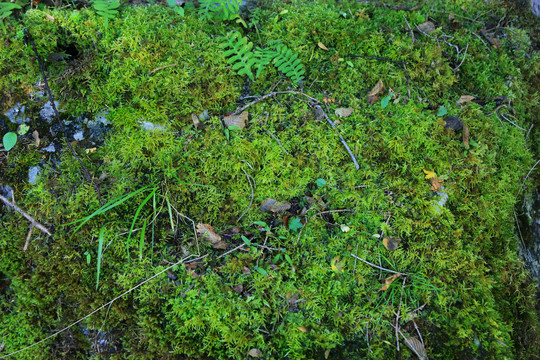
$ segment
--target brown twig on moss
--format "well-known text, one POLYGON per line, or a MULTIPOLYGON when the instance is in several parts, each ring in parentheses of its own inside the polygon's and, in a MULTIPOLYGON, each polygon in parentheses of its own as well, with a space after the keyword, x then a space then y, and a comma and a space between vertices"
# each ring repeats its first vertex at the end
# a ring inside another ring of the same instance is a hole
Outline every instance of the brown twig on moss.
POLYGON ((253 105, 270 97, 275 97, 276 95, 283 94, 295 94, 304 96, 313 101, 317 103, 321 102, 317 99, 312 97, 302 92, 296 91, 277 91, 275 92, 271 92, 260 97, 259 97, 255 100, 234 111, 231 115, 237 115, 241 113, 253 105))
POLYGON ((30 222, 32 226, 47 234, 48 235, 52 235, 50 231, 34 219, 27 213, 13 203, 11 203, 8 199, 1 195, 0 196, 0 200, 1 200, 8 206, 12 208, 16 211, 22 215, 30 222))
POLYGON ((352 253, 349 254, 352 256, 352 257, 361 261, 368 265, 369 265, 380 270, 386 271, 391 273, 400 274, 404 276, 407 276, 407 274, 402 272, 399 272, 388 269, 382 267, 369 262, 357 256, 352 253))
POLYGON ((103 206, 103 203, 99 187, 92 179, 87 169, 72 147, 69 141, 65 127, 63 121, 60 119, 58 111, 54 102, 54 98, 50 89, 42 61, 38 54, 37 49, 28 29, 24 28, 24 33, 26 40, 31 44, 41 72, 49 99, 49 101, 53 110, 58 123, 62 130, 66 143, 73 155, 78 161, 84 171, 87 182, 92 183, 97 192, 100 204, 103 206))

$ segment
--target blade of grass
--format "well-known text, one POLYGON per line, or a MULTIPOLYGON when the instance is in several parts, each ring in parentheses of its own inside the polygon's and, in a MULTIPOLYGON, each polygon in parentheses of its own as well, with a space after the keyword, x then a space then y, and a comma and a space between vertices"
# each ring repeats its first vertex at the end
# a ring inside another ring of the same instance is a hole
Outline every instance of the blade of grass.
POLYGON ((102 257, 102 251, 103 247, 104 237, 105 226, 103 226, 100 230, 99 237, 98 241, 99 241, 98 247, 97 258, 97 265, 96 286, 96 290, 98 289, 100 274, 101 265, 102 257))
POLYGON ((170 203, 167 196, 165 199, 167 203, 169 215, 171 224, 171 228, 174 233, 175 229, 174 224, 172 211, 170 203))
POLYGON ((143 201, 138 207, 133 219, 129 233, 126 245, 127 249, 127 253, 128 261, 130 260, 129 248, 130 244, 131 235, 137 219, 139 215, 139 214, 144 206, 152 197, 155 193, 157 191, 158 187, 154 187, 152 191, 143 201))
MULTIPOLYGON (((153 266, 153 260, 154 244, 154 240, 155 222, 155 217, 153 222, 152 220, 152 230, 151 232, 152 236, 151 255, 151 263, 153 266)), ((154 192, 153 199, 153 216, 155 215, 156 211, 156 196, 154 192)))
POLYGON ((139 259, 142 260, 143 249, 145 237, 145 233, 147 221, 144 219, 143 225, 140 236, 139 251, 139 259))
POLYGON ((133 192, 116 198, 107 203, 90 215, 81 219, 68 223, 62 225, 64 226, 76 223, 81 222, 72 233, 71 237, 87 222, 96 216, 102 214, 111 209, 117 206, 139 193, 148 189, 149 185, 133 192))

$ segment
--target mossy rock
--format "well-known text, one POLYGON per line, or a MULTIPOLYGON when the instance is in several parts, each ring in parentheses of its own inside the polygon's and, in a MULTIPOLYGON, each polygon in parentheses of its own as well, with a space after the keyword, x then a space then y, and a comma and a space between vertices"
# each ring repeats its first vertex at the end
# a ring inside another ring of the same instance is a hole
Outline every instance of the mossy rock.
POLYGON ((23 251, 29 228, 23 216, 4 207, 0 210, 0 312, 0 341, 6 342, 1 357, 33 344, 108 304, 104 308, 64 332, 13 356, 18 359, 92 358, 129 359, 183 358, 204 359, 244 359, 256 355, 267 359, 416 358, 400 336, 400 351, 396 350, 396 318, 404 337, 417 337, 419 329, 429 358, 533 359, 540 350, 534 287, 518 256, 513 210, 520 185, 534 162, 525 140, 539 96, 527 82, 539 74, 538 55, 529 56, 530 37, 495 3, 437 1, 414 7, 402 6, 401 2, 265 1, 241 13, 247 28, 236 22, 202 20, 194 7, 185 8, 185 18, 165 6, 124 6, 108 24, 91 9, 33 9, 6 19, 0 52, 0 95, 3 113, 18 103, 25 104, 31 131, 38 130, 41 145, 30 135, 23 135, 10 153, 0 152, 0 182, 13 188, 17 205, 55 233, 48 237, 33 228, 27 251, 23 251), (42 148, 56 139, 38 112, 47 99, 35 97, 42 77, 31 47, 24 44, 24 27, 32 34, 39 56, 45 60, 50 88, 59 104, 61 122, 104 114, 110 123, 103 145, 72 141, 78 160, 67 147, 50 156, 42 148), (236 31, 262 50, 281 44, 300 58, 306 73, 299 84, 268 63, 261 75, 252 80, 235 72, 219 44, 230 31, 236 31), (222 117, 270 91, 281 92, 251 105, 246 128, 225 128, 222 117), (465 127, 457 133, 446 129, 442 117, 458 115, 465 127), (262 213, 259 206, 270 197, 288 206, 262 213), (28 184, 27 168, 41 166, 38 183, 28 184), (428 35, 412 28, 430 19, 436 26, 428 35), (198 223, 211 225, 216 233, 202 236, 194 233, 198 223), (336 126, 313 112, 313 97, 336 126), (355 109, 350 116, 338 118, 333 113, 340 107, 355 109), (228 248, 224 251, 205 239, 217 235, 228 248), (496 31, 484 29, 493 21, 511 21, 496 31), (368 102, 367 96, 380 79, 385 86, 368 102), (388 237, 401 239, 395 251, 384 247, 388 237), (339 137, 347 143, 358 164, 357 169, 339 137), (85 165, 94 183, 87 182, 79 160, 85 165), (99 241, 103 248, 97 286, 99 241), (463 94, 475 99, 456 105, 463 94), (102 202, 115 205, 100 213, 102 202), (127 293, 139 283, 159 273, 156 277, 127 293), (194 127, 193 116, 203 121, 194 127))

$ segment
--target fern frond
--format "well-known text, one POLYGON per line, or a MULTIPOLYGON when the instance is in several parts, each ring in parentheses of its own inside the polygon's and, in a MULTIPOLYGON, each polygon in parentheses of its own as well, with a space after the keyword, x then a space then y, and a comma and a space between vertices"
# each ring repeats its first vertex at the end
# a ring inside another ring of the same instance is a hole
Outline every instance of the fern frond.
POLYGON ((274 59, 274 65, 277 69, 288 77, 295 82, 300 82, 303 78, 305 71, 302 63, 297 54, 293 54, 291 49, 289 49, 284 45, 281 44, 277 46, 274 59))
POLYGON ((200 7, 199 12, 201 16, 207 19, 218 21, 224 21, 236 19, 239 14, 240 10, 240 6, 242 5, 242 0, 222 0, 218 1, 212 0, 200 0, 200 7))
POLYGON ((227 36, 223 37, 223 41, 220 47, 227 50, 223 53, 228 58, 227 62, 233 65, 232 69, 236 71, 240 75, 247 75, 252 80, 254 80, 254 76, 251 67, 257 63, 256 59, 252 51, 253 45, 247 38, 241 36, 236 32, 230 32, 227 36))
POLYGON ((93 6, 97 13, 104 18, 105 31, 107 31, 108 25, 108 19, 114 19, 118 13, 117 9, 121 6, 118 0, 91 0, 93 6))

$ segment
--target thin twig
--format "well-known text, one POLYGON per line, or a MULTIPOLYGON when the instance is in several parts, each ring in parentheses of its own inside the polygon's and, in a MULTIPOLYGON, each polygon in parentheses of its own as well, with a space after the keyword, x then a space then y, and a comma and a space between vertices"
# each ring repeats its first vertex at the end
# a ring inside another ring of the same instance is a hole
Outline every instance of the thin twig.
POLYGON ((352 253, 350 253, 351 256, 371 266, 380 270, 386 271, 391 273, 400 274, 406 276, 407 276, 407 274, 402 272, 399 272, 387 269, 369 262, 359 257, 358 257, 352 253))
POLYGON ((303 227, 301 228, 296 240, 297 245, 298 243, 300 238, 302 234, 303 230, 307 225, 310 220, 316 216, 317 216, 329 213, 346 212, 351 212, 354 210, 347 209, 343 209, 341 210, 333 210, 323 211, 316 214, 315 214, 307 219, 303 227))
MULTIPOLYGON (((350 149, 348 145, 342 136, 338 133, 338 137, 339 136, 342 143, 346 149, 354 164, 357 171, 359 168, 359 164, 358 164, 354 155, 350 149)), ((313 105, 316 107, 320 110, 333 129, 336 129, 335 125, 332 121, 327 115, 322 108, 318 105, 313 105)))
POLYGON ((234 111, 231 115, 237 115, 241 113, 247 109, 248 108, 257 103, 270 97, 273 97, 279 94, 295 94, 304 96, 313 101, 317 103, 320 103, 320 101, 302 92, 296 91, 278 91, 276 92, 271 92, 267 94, 260 97, 253 101, 234 111))
POLYGON ((31 216, 16 205, 12 203, 6 198, 4 196, 0 195, 0 200, 2 200, 7 206, 11 207, 16 211, 22 215, 35 227, 48 235, 52 235, 50 231, 31 217, 31 216))
POLYGON ((87 169, 72 147, 69 141, 65 127, 63 121, 60 119, 58 111, 54 102, 54 98, 50 89, 43 64, 38 54, 36 46, 28 30, 25 27, 24 32, 25 36, 32 46, 35 56, 38 62, 39 66, 44 82, 45 88, 48 94, 50 104, 53 110, 58 123, 62 130, 67 145, 71 151, 73 155, 78 161, 84 171, 87 182, 92 183, 97 192, 100 204, 103 206, 103 202, 101 196, 100 190, 98 185, 94 182, 87 169))
POLYGON ((34 226, 31 224, 29 228, 29 230, 27 236, 26 241, 24 245, 23 250, 23 251, 27 252, 26 251, 33 232, 34 226))
POLYGON ((399 351, 399 340, 398 331, 399 327, 400 311, 402 303, 402 297, 406 280, 405 276, 404 278, 403 276, 403 282, 401 291, 400 296, 400 301, 396 317, 396 334, 395 332, 396 337, 397 351, 399 351))
POLYGON ((531 173, 540 162, 540 160, 539 159, 529 171, 522 183, 519 189, 517 194, 516 195, 514 202, 516 202, 519 195, 520 194, 527 179, 531 173))
POLYGON ((415 346, 405 337, 403 333, 392 324, 390 322, 390 325, 396 329, 403 338, 408 345, 411 350, 417 355, 419 359, 425 359, 425 356, 420 355, 415 348, 415 346))
MULTIPOLYGON (((116 297, 112 300, 101 306, 87 315, 71 324, 70 325, 35 343, 22 349, 16 351, 2 356, 3 357, 8 357, 34 347, 52 338, 76 325, 102 309, 108 306, 125 295, 131 292, 139 287, 155 278, 165 272, 177 265, 184 262, 189 263, 185 261, 188 257, 186 257, 161 271, 150 277, 116 297)), ((206 255, 189 261, 192 262, 201 259, 209 255, 206 255)))
MULTIPOLYGON (((242 170, 245 174, 247 179, 250 186, 251 191, 251 195, 250 202, 247 208, 246 209, 238 219, 237 222, 238 223, 244 215, 248 212, 251 207, 253 203, 254 195, 254 187, 251 182, 250 176, 243 168, 242 170)), ((255 182, 254 179, 253 182, 255 182)))
POLYGON ((172 64, 159 67, 149 72, 149 75, 151 75, 156 72, 163 69, 179 65, 176 63, 174 64, 172 64))
POLYGON ((415 40, 413 31, 406 18, 405 17, 404 15, 403 17, 409 29, 411 35, 412 41, 410 46, 409 49, 412 49, 413 45, 415 40))
POLYGON ((177 214, 178 215, 182 217, 191 221, 193 228, 195 236, 197 251, 198 249, 198 255, 200 255, 200 252, 198 239, 197 234, 195 222, 190 218, 182 214, 171 204, 171 208, 174 209, 177 214))
POLYGON ((467 49, 468 51, 469 42, 466 47, 464 56, 462 60, 458 66, 453 70, 455 74, 456 72, 457 74, 458 69, 460 68, 464 61, 467 55, 467 49))
POLYGON ((290 155, 287 151, 283 146, 278 138, 271 132, 267 129, 266 131, 277 141, 279 145, 283 150, 286 154, 290 156, 290 155))
POLYGON ((241 248, 247 245, 244 244, 242 244, 224 253, 216 258, 216 260, 221 258, 241 248))
MULTIPOLYGON (((274 248, 263 245, 259 245, 259 244, 256 246, 270 251, 283 251, 286 249, 282 248, 274 248)), ((266 243, 266 238, 265 241, 266 243)))

